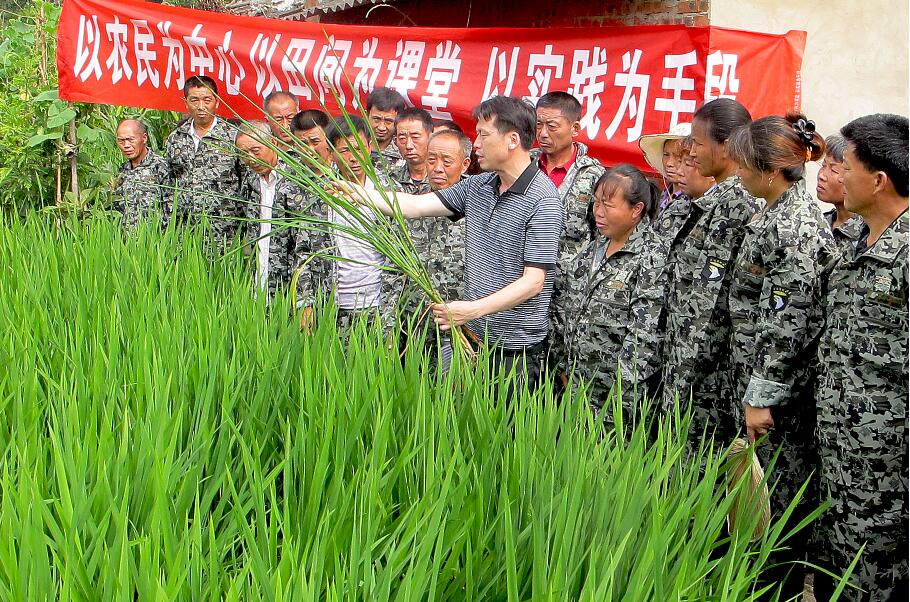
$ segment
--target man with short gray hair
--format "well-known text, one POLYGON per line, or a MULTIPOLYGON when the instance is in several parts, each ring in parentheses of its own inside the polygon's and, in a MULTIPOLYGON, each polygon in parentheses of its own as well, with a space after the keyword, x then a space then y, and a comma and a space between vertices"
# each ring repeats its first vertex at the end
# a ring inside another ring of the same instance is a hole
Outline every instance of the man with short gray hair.
MULTIPOLYGON (((434 287, 444 299, 458 299, 463 297, 465 243, 464 241, 464 221, 453 221, 445 216, 409 221, 408 226, 416 250, 424 263, 434 287)), ((469 138, 461 132, 446 129, 435 133, 429 139, 427 150, 427 172, 429 187, 432 191, 441 190, 456 185, 463 179, 470 164, 472 144, 469 138)), ((424 315, 426 299, 420 291, 408 291, 404 315, 424 315)), ((447 370, 450 363, 452 351, 450 338, 444 337, 439 340, 442 365, 447 370)), ((437 342, 436 329, 432 328, 427 334, 427 345, 435 352, 437 342)), ((385 278, 403 280, 403 276, 396 272, 386 272, 385 278)))
POLYGON ((120 167, 114 188, 115 206, 123 215, 122 225, 128 229, 134 229, 141 219, 156 217, 166 226, 169 210, 168 202, 172 195, 172 178, 167 160, 148 148, 148 136, 147 127, 141 121, 134 119, 124 119, 118 126, 116 132, 117 145, 126 160, 120 167))

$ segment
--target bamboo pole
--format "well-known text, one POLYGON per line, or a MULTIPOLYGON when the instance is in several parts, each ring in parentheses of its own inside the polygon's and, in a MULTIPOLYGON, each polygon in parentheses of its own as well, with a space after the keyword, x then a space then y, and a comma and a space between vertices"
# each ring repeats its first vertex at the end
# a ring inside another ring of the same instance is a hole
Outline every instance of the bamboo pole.
POLYGON ((78 155, 78 141, 76 131, 75 117, 69 123, 69 133, 68 135, 70 148, 68 149, 71 178, 71 190, 77 203, 80 201, 80 194, 78 178, 78 165, 77 161, 78 155))

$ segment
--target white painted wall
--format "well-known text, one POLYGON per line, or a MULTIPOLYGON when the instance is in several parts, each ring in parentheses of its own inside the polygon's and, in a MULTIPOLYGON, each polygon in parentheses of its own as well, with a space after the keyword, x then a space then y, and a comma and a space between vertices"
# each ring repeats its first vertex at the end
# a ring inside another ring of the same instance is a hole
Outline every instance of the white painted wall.
MULTIPOLYGON (((784 0, 711 0, 711 25, 778 34, 792 29, 807 31, 807 42, 802 71, 803 112, 817 123, 818 131, 824 136, 834 133, 853 118, 872 113, 884 112, 908 115, 908 18, 908 2, 904 0, 806 0, 799 2, 784 0)), ((814 192, 816 168, 810 170, 809 184, 814 192)))

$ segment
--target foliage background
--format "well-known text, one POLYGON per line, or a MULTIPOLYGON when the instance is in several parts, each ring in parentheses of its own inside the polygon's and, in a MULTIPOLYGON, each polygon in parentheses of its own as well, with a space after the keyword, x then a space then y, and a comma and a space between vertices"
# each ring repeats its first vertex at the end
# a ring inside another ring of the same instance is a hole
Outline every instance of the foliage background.
MULTIPOLYGON (((121 157, 116 145, 114 132, 118 121, 128 117, 141 118, 149 127, 151 148, 158 149, 179 118, 176 113, 115 106, 65 102, 57 99, 56 32, 61 3, 44 0, 1 0, 0 5, 0 191, 0 210, 22 213, 30 208, 52 208, 60 210, 82 210, 105 206, 121 157), (79 195, 74 194, 70 169, 70 157, 76 158, 79 195), (70 142, 70 123, 73 119, 77 143, 70 142)), ((189 5, 212 4, 192 0, 178 3, 189 5)))

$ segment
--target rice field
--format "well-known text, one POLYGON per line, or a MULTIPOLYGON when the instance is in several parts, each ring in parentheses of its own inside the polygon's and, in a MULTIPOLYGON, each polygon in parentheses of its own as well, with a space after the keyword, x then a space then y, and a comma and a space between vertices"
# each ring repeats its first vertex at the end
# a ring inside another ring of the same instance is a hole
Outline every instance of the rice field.
POLYGON ((611 431, 590 415, 583 397, 556 399, 548 387, 532 394, 485 367, 482 354, 475 369, 458 359, 448 377, 429 369, 417 343, 400 359, 377 330, 361 324, 346 352, 335 333, 331 307, 324 307, 312 333, 302 333, 287 298, 270 307, 251 293, 249 272, 240 253, 218 261, 208 258, 192 235, 183 239, 148 225, 128 237, 104 216, 78 221, 34 215, 0 221, 0 600, 503 600, 748 600, 756 598, 770 551, 799 534, 776 522, 758 542, 748 542, 755 526, 745 519, 732 536, 727 536, 723 459, 709 449, 692 458, 685 455, 685 419, 677 416, 611 431))

